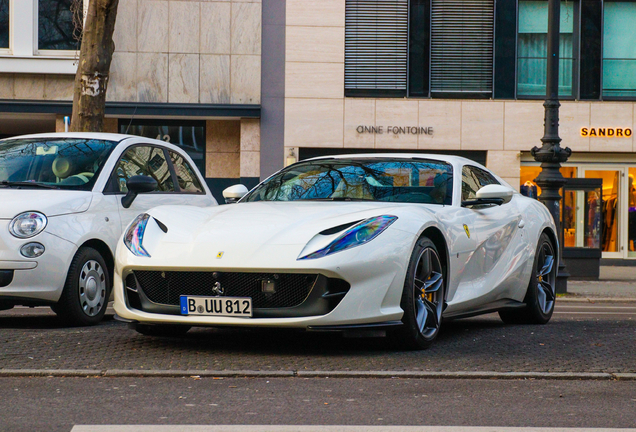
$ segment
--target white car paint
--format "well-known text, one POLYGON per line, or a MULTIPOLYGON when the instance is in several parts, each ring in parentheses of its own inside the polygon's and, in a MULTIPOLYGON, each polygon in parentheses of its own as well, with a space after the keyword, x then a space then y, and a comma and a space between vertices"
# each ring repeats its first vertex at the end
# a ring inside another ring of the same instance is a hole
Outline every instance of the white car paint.
POLYGON ((445 316, 462 316, 481 311, 486 307, 524 301, 539 237, 544 230, 555 232, 555 226, 547 209, 539 202, 522 196, 496 175, 503 188, 511 191, 509 202, 503 205, 476 209, 461 206, 461 172, 464 165, 486 168, 464 158, 438 155, 376 154, 340 156, 335 157, 368 158, 380 157, 403 158, 426 158, 450 163, 455 174, 452 205, 439 205, 372 201, 368 202, 265 201, 247 202, 213 208, 157 207, 147 213, 169 228, 166 234, 154 223, 148 223, 142 244, 152 257, 135 257, 121 241, 116 253, 115 310, 121 319, 144 324, 165 324, 251 326, 300 328, 383 323, 402 319, 404 312, 400 306, 406 271, 416 241, 427 229, 434 228, 441 232, 448 251, 449 266, 445 316), (256 318, 193 316, 149 312, 134 308, 127 302, 124 278, 136 270, 295 273, 316 273, 346 281, 352 286, 340 303, 329 313, 317 316, 274 318, 256 318), (398 216, 397 220, 375 239, 366 244, 316 259, 298 260, 317 233, 336 226, 380 215, 398 216))
POLYGON ((106 140, 118 142, 103 167, 91 191, 80 191, 0 188, 0 270, 15 270, 13 280, 9 285, 0 288, 0 304, 51 304, 57 302, 62 292, 71 261, 80 247, 89 241, 99 240, 105 244, 113 256, 122 231, 137 214, 157 205, 178 204, 206 207, 217 204, 191 158, 178 147, 162 141, 134 136, 114 134, 65 133, 61 134, 41 134, 9 138, 13 140, 24 138, 73 138, 106 140), (122 193, 104 194, 104 189, 117 162, 127 149, 136 144, 146 144, 163 147, 182 155, 196 172, 206 194, 139 194, 130 209, 124 209, 121 204, 122 193), (44 231, 33 237, 26 239, 15 238, 8 230, 9 223, 17 215, 26 211, 38 211, 47 216, 48 223, 44 231), (46 251, 38 258, 29 259, 22 256, 19 251, 21 246, 34 241, 44 244, 46 251))

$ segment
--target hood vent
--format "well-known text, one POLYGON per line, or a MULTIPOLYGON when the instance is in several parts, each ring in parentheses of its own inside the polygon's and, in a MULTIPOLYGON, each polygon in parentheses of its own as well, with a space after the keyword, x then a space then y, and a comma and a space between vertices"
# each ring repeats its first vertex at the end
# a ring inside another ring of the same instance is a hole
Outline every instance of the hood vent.
POLYGON ((331 228, 330 228, 319 233, 321 235, 322 235, 326 236, 335 234, 345 230, 346 229, 361 222, 363 220, 360 220, 356 221, 344 224, 331 228))

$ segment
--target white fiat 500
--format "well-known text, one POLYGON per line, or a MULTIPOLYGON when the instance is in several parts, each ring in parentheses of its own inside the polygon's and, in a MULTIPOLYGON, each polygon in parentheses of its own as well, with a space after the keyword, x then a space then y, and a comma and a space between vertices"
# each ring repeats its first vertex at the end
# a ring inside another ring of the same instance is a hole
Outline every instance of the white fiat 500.
POLYGON ((0 309, 7 309, 17 305, 39 306, 47 305, 68 322, 75 325, 90 325, 98 323, 104 315, 111 292, 114 268, 114 251, 123 231, 138 214, 158 205, 183 204, 205 207, 217 204, 190 157, 178 147, 161 141, 134 136, 111 134, 68 133, 31 135, 0 140, 0 309))

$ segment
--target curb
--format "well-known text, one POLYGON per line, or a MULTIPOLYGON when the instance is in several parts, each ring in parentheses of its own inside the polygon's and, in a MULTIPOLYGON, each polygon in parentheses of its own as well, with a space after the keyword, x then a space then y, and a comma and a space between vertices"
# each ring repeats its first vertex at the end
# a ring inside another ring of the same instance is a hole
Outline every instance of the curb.
POLYGON ((419 379, 481 379, 514 380, 532 379, 539 380, 611 380, 636 381, 636 373, 571 372, 496 372, 492 371, 474 372, 461 371, 457 372, 444 371, 438 372, 424 371, 279 371, 225 370, 221 371, 203 370, 123 370, 117 369, 103 370, 61 369, 57 370, 35 369, 0 369, 0 378, 13 377, 135 377, 144 378, 161 377, 184 378, 295 378, 386 378, 419 379))
POLYGON ((636 298, 629 298, 607 297, 600 297, 596 298, 592 297, 556 297, 557 304, 562 302, 566 302, 595 303, 620 303, 624 302, 627 303, 636 302, 636 298))

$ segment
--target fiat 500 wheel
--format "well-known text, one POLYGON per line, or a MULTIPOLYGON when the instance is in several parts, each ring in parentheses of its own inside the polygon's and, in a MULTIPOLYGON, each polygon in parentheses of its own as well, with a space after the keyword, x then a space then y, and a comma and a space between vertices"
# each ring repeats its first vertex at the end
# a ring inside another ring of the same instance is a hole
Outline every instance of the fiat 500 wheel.
POLYGON ((397 340, 400 346, 407 349, 426 349, 438 335, 440 329, 444 304, 446 287, 445 274, 437 248, 429 238, 422 237, 416 244, 410 260, 405 281, 401 303, 404 314, 402 319, 403 325, 396 333, 397 340))
POLYGON ((502 320, 507 323, 528 324, 546 324, 550 320, 554 310, 556 295, 556 278, 557 266, 555 248, 550 239, 544 232, 540 237, 538 243, 532 272, 528 288, 524 302, 527 305, 522 309, 501 310, 499 314, 502 320))
POLYGON ((60 299, 53 309, 59 316, 70 324, 80 326, 94 325, 100 322, 105 314, 110 293, 112 287, 109 272, 103 258, 98 251, 89 247, 82 247, 77 252, 70 265, 65 285, 60 299))

